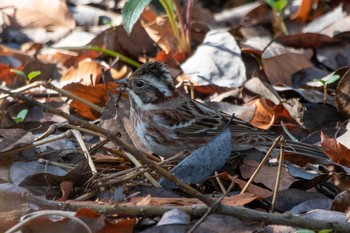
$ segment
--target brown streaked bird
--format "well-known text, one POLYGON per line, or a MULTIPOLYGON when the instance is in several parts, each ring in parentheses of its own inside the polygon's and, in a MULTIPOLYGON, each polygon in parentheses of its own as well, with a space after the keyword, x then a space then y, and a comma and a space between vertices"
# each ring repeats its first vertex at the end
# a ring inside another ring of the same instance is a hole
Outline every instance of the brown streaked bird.
MULTIPOLYGON (((219 133, 227 124, 231 120, 229 127, 232 133, 233 147, 233 151, 241 151, 250 149, 259 146, 271 146, 276 137, 275 133, 265 130, 259 129, 246 122, 222 112, 215 110, 187 97, 181 93, 174 87, 173 80, 167 68, 163 63, 155 61, 144 64, 135 71, 128 79, 128 92, 130 100, 130 118, 138 136, 145 146, 156 154, 163 157, 169 157, 181 152, 186 151, 192 152, 208 142, 219 133)), ((328 158, 323 153, 322 148, 309 144, 299 143, 287 141, 286 150, 312 157, 324 159, 328 158)))

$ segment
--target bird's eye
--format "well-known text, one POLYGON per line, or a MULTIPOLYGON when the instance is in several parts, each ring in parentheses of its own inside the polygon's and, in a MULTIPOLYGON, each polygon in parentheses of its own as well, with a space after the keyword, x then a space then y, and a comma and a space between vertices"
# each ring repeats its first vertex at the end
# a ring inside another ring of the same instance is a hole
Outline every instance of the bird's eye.
POLYGON ((138 80, 139 81, 136 81, 135 85, 137 86, 135 87, 141 88, 145 85, 144 81, 140 80, 138 80))

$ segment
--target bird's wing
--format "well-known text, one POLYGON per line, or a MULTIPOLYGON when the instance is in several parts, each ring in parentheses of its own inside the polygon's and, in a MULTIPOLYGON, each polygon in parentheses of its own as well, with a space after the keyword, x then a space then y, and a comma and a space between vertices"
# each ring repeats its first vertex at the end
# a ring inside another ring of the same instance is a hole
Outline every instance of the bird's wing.
POLYGON ((210 108, 198 102, 191 100, 186 100, 182 104, 178 105, 176 109, 172 109, 162 114, 162 123, 168 128, 172 128, 179 136, 196 137, 205 137, 218 135, 230 121, 229 126, 234 136, 269 135, 273 134, 272 132, 258 129, 246 122, 237 118, 210 108))

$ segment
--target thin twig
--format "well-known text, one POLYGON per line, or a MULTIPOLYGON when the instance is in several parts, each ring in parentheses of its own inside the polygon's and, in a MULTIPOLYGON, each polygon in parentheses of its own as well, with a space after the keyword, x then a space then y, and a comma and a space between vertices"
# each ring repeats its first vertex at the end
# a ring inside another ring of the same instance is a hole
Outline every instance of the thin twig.
POLYGON ((100 113, 102 113, 102 109, 100 106, 96 105, 85 99, 71 93, 65 90, 60 88, 49 82, 45 85, 48 89, 52 89, 69 98, 77 101, 80 102, 94 110, 100 113))
POLYGON ((284 140, 282 137, 281 142, 280 149, 279 162, 278 169, 276 177, 275 187, 274 189, 272 201, 271 208, 271 212, 274 212, 275 206, 276 201, 278 193, 280 181, 280 178, 281 176, 284 159, 284 140))
POLYGON ((263 159, 258 166, 254 172, 251 177, 247 182, 243 189, 241 190, 241 194, 245 192, 248 188, 249 186, 252 182, 258 173, 269 157, 274 149, 275 149, 276 145, 281 141, 282 136, 278 136, 280 137, 277 137, 266 154, 263 159))
POLYGON ((214 210, 221 202, 227 195, 231 190, 233 187, 235 183, 233 179, 231 182, 231 183, 226 192, 223 193, 223 194, 217 201, 214 205, 209 207, 205 214, 194 224, 188 232, 189 233, 191 233, 195 231, 198 227, 207 217, 210 213, 214 211, 214 210))
POLYGON ((222 193, 226 193, 226 190, 222 182, 221 181, 221 180, 218 175, 219 175, 217 171, 215 171, 214 176, 215 174, 215 179, 217 182, 222 192, 222 193))
POLYGON ((88 149, 87 148, 81 134, 78 130, 70 130, 76 139, 84 154, 86 159, 87 160, 93 175, 96 175, 98 173, 95 165, 92 159, 88 149))

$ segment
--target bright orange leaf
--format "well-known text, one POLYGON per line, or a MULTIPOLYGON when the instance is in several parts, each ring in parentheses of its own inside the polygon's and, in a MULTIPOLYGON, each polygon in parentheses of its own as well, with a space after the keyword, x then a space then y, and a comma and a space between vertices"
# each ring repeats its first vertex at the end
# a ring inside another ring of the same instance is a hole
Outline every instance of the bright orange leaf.
MULTIPOLYGON (((98 84, 95 86, 86 86, 82 84, 76 83, 67 84, 63 89, 86 100, 101 107, 104 106, 108 99, 108 95, 106 89, 105 84, 98 84)), ((76 112, 87 119, 94 120, 100 117, 100 113, 93 110, 89 107, 82 103, 77 101, 72 101, 71 106, 76 112)), ((112 93, 116 93, 116 88, 118 88, 118 84, 110 82, 108 84, 108 88, 112 93)), ((126 97, 126 92, 125 95, 126 97)))
POLYGON ((318 2, 318 0, 302 0, 301 4, 297 12, 290 17, 293 19, 294 19, 298 20, 302 22, 306 22, 308 19, 310 15, 311 9, 312 11, 313 4, 318 2))
POLYGON ((257 99, 254 104, 256 105, 256 111, 253 118, 251 119, 250 123, 256 127, 263 129, 268 129, 272 127, 273 125, 282 121, 285 123, 290 123, 294 124, 295 122, 294 121, 289 114, 286 109, 279 105, 275 105, 270 101, 263 99, 257 99))

